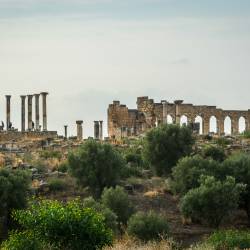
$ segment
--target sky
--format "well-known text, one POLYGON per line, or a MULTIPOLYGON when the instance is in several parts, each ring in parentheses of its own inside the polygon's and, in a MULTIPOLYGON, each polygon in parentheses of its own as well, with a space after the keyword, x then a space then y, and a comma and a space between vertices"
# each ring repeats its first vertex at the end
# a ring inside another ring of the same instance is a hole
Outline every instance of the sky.
POLYGON ((21 102, 20 95, 33 94, 48 91, 48 128, 63 133, 63 126, 67 124, 69 128, 69 135, 76 135, 76 120, 84 120, 83 131, 84 137, 93 136, 93 120, 104 120, 104 131, 107 136, 107 107, 114 100, 119 100, 130 108, 135 108, 137 96, 149 96, 158 102, 163 99, 171 102, 176 99, 182 99, 187 103, 199 105, 215 105, 224 109, 250 109, 250 0, 244 0, 51 0, 0 0, 0 120, 5 120, 5 94, 12 94, 11 107, 11 119, 14 126, 20 129, 21 123, 21 102))

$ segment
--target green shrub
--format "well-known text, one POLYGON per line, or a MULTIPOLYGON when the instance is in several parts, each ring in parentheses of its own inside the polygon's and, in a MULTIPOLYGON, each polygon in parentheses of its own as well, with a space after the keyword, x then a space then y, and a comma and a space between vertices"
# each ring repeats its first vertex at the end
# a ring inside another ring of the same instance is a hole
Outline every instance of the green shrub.
POLYGON ((247 130, 242 133, 242 134, 244 138, 249 139, 250 137, 250 130, 247 130))
POLYGON ((134 236, 144 241, 157 240, 167 237, 169 232, 169 228, 167 220, 162 216, 154 212, 150 211, 151 212, 145 213, 139 212, 131 216, 131 217, 128 222, 128 234, 132 236, 134 236))
POLYGON ((89 208, 83 208, 81 203, 78 201, 73 201, 63 204, 57 201, 49 201, 43 200, 41 201, 36 201, 26 210, 19 210, 14 213, 14 217, 19 224, 26 230, 31 231, 35 236, 39 240, 58 249, 63 249, 80 250, 85 249, 92 250, 101 249, 103 246, 112 244, 112 231, 105 226, 104 219, 102 215, 89 208))
POLYGON ((89 140, 83 144, 83 145, 78 151, 69 155, 68 160, 70 173, 77 178, 79 184, 85 186, 89 186, 90 189, 95 197, 99 197, 103 191, 104 187, 108 187, 115 186, 118 182, 125 164, 123 159, 121 155, 109 144, 102 144, 93 140, 89 140))
POLYGON ((203 176, 201 179, 201 183, 200 187, 190 190, 181 200, 180 206, 182 214, 186 217, 188 217, 195 221, 205 222, 212 226, 218 227, 223 219, 227 216, 234 210, 238 207, 239 202, 240 198, 240 194, 244 191, 245 187, 243 184, 236 184, 234 177, 227 177, 225 181, 217 181, 214 177, 208 176, 207 177, 203 176))
POLYGON ((227 138, 223 137, 219 137, 216 141, 216 143, 220 146, 224 147, 230 144, 230 142, 227 138))
POLYGON ((192 131, 188 127, 184 126, 181 127, 177 125, 163 125, 149 131, 146 136, 145 144, 143 154, 146 161, 149 162, 159 176, 160 175, 167 174, 171 172, 172 167, 174 167, 179 159, 191 153, 194 140, 192 136, 192 131))
POLYGON ((109 208, 116 214, 118 218, 118 222, 121 224, 126 225, 129 218, 132 214, 134 212, 134 208, 127 194, 122 187, 118 186, 114 187, 116 188, 105 188, 101 197, 101 201, 105 206, 109 208))
POLYGON ((219 173, 222 179, 225 175, 229 175, 234 177, 236 181, 236 182, 246 184, 246 191, 241 195, 240 204, 243 209, 247 212, 249 221, 250 221, 250 155, 245 153, 240 153, 242 154, 237 154, 233 155, 223 162, 219 173))
POLYGON ((57 178, 54 178, 48 181, 49 189, 50 191, 54 192, 61 191, 65 191, 68 187, 68 185, 65 180, 57 178))
POLYGON ((4 241, 1 246, 1 249, 4 250, 41 250, 50 249, 48 245, 47 245, 36 237, 31 231, 25 231, 21 232, 12 232, 9 236, 8 240, 4 241))
POLYGON ((200 184, 199 180, 202 175, 212 175, 212 177, 219 167, 219 163, 211 159, 204 159, 200 156, 198 155, 194 155, 196 156, 182 158, 172 170, 172 177, 170 183, 170 187, 172 191, 176 194, 185 195, 189 190, 193 188, 197 188, 200 184))
POLYGON ((46 159, 48 159, 55 158, 60 160, 62 157, 62 153, 60 151, 56 151, 50 150, 51 151, 47 150, 42 151, 40 153, 40 157, 46 159))
POLYGON ((216 161, 221 162, 223 162, 225 160, 226 156, 223 148, 222 147, 214 146, 207 146, 203 149, 202 154, 202 156, 205 158, 211 158, 216 161))
POLYGON ((11 214, 12 209, 20 209, 25 208, 27 204, 28 192, 30 188, 31 178, 29 174, 25 171, 20 170, 16 170, 0 169, 0 216, 4 220, 3 226, 4 224, 3 231, 1 237, 5 235, 12 225, 11 214))
POLYGON ((101 203, 94 200, 94 198, 90 197, 83 199, 83 207, 87 208, 91 208, 97 212, 102 214, 104 217, 104 221, 107 227, 111 229, 115 233, 119 232, 118 231, 117 215, 110 209, 106 207, 102 204, 101 203))
POLYGON ((61 163, 58 167, 58 171, 64 173, 66 173, 68 170, 68 162, 65 162, 61 163))
POLYGON ((217 250, 224 250, 243 249, 249 249, 250 247, 250 231, 229 230, 228 230, 224 230, 222 231, 218 231, 212 234, 207 241, 210 244, 217 250))
POLYGON ((32 162, 32 164, 34 167, 35 168, 36 168, 39 174, 43 174, 46 173, 47 169, 47 167, 43 161, 39 160, 36 160, 32 162))

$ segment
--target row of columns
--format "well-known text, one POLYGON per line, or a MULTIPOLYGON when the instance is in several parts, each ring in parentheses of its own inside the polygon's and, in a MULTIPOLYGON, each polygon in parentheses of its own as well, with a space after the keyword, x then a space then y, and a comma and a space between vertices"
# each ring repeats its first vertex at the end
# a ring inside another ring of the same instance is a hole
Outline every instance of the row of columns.
MULTIPOLYGON (((34 129, 38 131, 40 130, 40 115, 39 100, 40 94, 42 97, 43 117, 43 131, 47 131, 47 100, 46 100, 48 93, 46 92, 41 92, 43 93, 32 95, 21 95, 21 130, 22 132, 26 131, 25 121, 26 117, 26 97, 28 97, 28 131, 31 131, 33 128, 33 123, 32 116, 33 106, 32 108, 33 103, 32 100, 34 95, 35 97, 35 125, 34 129)), ((6 95, 6 126, 7 130, 11 130, 11 95, 6 95)))

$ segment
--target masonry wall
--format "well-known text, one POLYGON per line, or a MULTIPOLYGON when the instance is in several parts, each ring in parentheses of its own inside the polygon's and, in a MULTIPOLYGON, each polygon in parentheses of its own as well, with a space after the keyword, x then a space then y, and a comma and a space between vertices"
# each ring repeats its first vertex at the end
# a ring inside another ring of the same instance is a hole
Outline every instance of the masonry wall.
POLYGON ((221 135, 224 134, 224 122, 226 117, 231 118, 231 134, 239 134, 239 120, 242 116, 245 120, 245 124, 246 130, 250 130, 250 110, 224 110, 216 107, 216 106, 186 104, 181 100, 177 100, 173 103, 169 103, 165 101, 161 101, 160 103, 155 103, 153 99, 149 99, 147 96, 137 97, 137 110, 129 110, 125 105, 121 105, 119 101, 115 101, 109 105, 108 112, 108 133, 110 138, 120 138, 130 136, 135 136, 144 133, 149 129, 158 126, 162 123, 167 123, 167 117, 170 116, 175 124, 179 124, 183 116, 187 117, 187 123, 194 123, 197 116, 202 117, 202 128, 203 134, 208 134, 210 130, 210 120, 213 116, 216 120, 217 134, 221 135))

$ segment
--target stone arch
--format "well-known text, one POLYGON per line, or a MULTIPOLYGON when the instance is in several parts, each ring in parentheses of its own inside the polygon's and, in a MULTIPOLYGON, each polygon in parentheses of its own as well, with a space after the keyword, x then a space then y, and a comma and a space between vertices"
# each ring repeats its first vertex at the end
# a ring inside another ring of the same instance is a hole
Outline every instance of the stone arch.
POLYGON ((200 128, 199 129, 199 134, 203 134, 203 119, 201 115, 198 115, 196 116, 194 121, 196 122, 194 123, 199 123, 200 128))
POLYGON ((214 133, 218 133, 218 129, 217 122, 218 122, 216 116, 212 115, 209 119, 209 132, 214 133))
POLYGON ((173 124, 174 120, 172 115, 168 114, 167 117, 167 124, 173 124))
POLYGON ((245 131, 246 131, 246 126, 247 128, 246 123, 246 118, 243 116, 241 116, 238 121, 238 125, 239 131, 237 132, 241 133, 245 131))
POLYGON ((180 118, 180 125, 183 126, 183 125, 187 126, 188 122, 188 118, 187 115, 182 115, 180 118))
POLYGON ((224 119, 224 133, 227 135, 231 135, 232 133, 232 119, 231 117, 227 115, 224 119))

